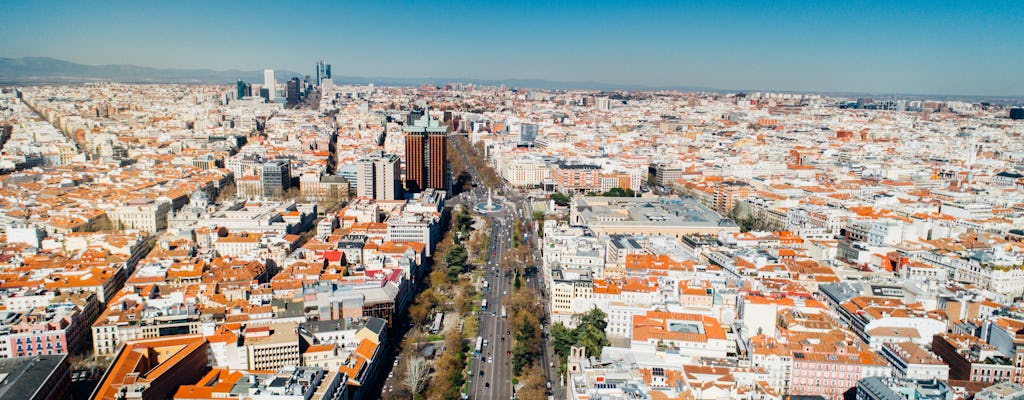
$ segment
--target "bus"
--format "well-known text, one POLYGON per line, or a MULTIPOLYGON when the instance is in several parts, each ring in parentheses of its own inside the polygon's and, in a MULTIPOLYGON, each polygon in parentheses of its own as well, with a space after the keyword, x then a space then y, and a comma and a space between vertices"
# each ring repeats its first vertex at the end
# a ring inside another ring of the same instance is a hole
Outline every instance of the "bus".
POLYGON ((475 349, 475 353, 478 357, 481 353, 482 349, 482 343, 483 339, 480 335, 476 340, 475 349))
POLYGON ((506 310, 504 306, 502 306, 501 309, 501 318, 505 318, 507 317, 506 310))
POLYGON ((483 299, 482 302, 481 306, 482 310, 487 310, 487 299, 483 299))

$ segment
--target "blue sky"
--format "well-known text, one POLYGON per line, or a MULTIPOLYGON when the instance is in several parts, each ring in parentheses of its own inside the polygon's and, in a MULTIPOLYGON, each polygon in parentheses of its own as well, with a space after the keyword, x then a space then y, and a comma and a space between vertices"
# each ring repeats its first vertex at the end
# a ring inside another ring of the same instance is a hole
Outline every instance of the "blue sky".
POLYGON ((483 79, 523 78, 665 86, 702 86, 727 89, 963 94, 1024 96, 1024 5, 1018 1, 853 1, 604 1, 370 1, 363 3, 340 1, 314 1, 297 4, 280 1, 0 1, 0 57, 47 56, 88 64, 129 64, 162 67, 257 70, 268 67, 311 73, 316 59, 327 59, 335 75, 401 77, 459 77, 483 79))

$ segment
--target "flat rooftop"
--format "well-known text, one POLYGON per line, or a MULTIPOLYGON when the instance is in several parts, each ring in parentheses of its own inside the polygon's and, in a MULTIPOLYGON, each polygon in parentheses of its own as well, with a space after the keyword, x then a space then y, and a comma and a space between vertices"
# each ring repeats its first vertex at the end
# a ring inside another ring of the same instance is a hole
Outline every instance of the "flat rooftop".
POLYGON ((42 356, 23 357, 4 359, 0 359, 0 399, 4 400, 25 399, 30 399, 45 382, 50 375, 63 361, 66 355, 46 355, 42 356))
POLYGON ((590 196, 577 198, 575 202, 576 210, 582 219, 589 224, 604 225, 686 226, 705 226, 709 227, 726 226, 735 226, 735 223, 689 197, 680 198, 672 197, 648 198, 626 197, 603 197, 590 196))

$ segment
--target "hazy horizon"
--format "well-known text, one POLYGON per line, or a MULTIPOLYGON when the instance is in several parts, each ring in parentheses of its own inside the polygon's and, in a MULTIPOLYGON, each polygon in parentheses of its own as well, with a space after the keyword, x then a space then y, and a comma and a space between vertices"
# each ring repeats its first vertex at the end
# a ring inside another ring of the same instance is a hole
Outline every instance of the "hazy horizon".
POLYGON ((159 68, 230 70, 282 69, 311 75, 316 60, 326 59, 338 76, 497 80, 520 79, 651 87, 705 87, 723 90, 762 90, 804 92, 867 93, 1017 97, 1024 96, 1024 57, 1013 39, 1024 33, 1024 9, 1017 3, 867 1, 830 4, 737 1, 721 4, 575 2, 504 4, 469 4, 439 1, 408 3, 338 4, 323 2, 294 7, 274 2, 227 2, 183 4, 158 4, 115 1, 100 5, 72 2, 40 3, 15 1, 0 18, 0 57, 49 57, 89 65, 125 64, 159 68))

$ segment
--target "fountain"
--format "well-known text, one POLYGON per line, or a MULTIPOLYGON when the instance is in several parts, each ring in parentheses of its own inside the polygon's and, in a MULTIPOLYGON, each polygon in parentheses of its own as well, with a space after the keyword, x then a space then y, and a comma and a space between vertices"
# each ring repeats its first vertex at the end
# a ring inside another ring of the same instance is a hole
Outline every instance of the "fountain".
POLYGON ((477 212, 486 213, 495 212, 500 210, 504 207, 500 204, 493 203, 491 188, 488 188, 488 194, 486 203, 481 203, 477 204, 474 208, 477 212))

